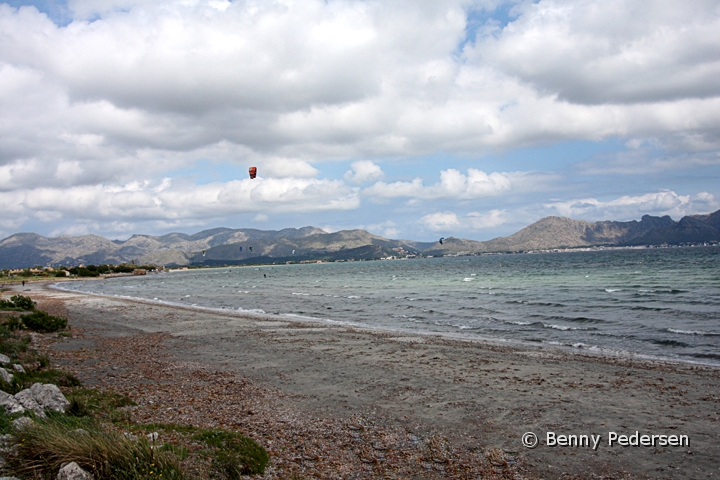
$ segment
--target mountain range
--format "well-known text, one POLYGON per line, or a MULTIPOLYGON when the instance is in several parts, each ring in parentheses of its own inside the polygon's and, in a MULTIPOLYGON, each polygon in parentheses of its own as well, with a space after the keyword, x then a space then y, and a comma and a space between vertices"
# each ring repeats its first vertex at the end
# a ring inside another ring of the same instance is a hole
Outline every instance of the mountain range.
POLYGON ((241 264, 246 263, 281 263, 289 261, 310 261, 365 260, 390 257, 423 256, 516 252, 599 246, 675 245, 720 242, 720 210, 710 214, 686 216, 677 222, 668 216, 658 217, 646 215, 639 221, 618 222, 614 221, 589 222, 561 217, 546 217, 512 235, 483 242, 449 237, 440 242, 422 242, 387 239, 362 230, 350 230, 328 233, 316 227, 290 228, 277 231, 219 228, 203 231, 192 235, 173 233, 161 236, 134 235, 126 241, 112 240, 96 235, 45 237, 32 233, 18 233, 0 241, 0 269, 12 269, 42 266, 136 263, 168 266, 241 264))

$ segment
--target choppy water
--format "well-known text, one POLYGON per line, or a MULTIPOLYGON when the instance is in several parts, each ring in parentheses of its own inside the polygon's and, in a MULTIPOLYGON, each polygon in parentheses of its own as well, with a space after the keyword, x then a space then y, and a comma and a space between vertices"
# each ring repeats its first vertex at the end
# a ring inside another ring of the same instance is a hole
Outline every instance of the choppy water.
POLYGON ((60 287, 86 292, 156 300, 166 303, 302 317, 394 330, 438 333, 565 346, 608 353, 621 352, 720 365, 720 247, 653 249, 421 259, 410 260, 209 269, 64 284, 60 287))

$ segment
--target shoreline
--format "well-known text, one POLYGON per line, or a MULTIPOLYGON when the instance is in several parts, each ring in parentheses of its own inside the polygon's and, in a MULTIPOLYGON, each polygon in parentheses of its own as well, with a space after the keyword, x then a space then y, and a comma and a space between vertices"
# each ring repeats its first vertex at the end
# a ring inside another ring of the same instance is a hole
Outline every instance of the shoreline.
MULTIPOLYGON (((617 478, 705 478, 720 471, 720 369, 705 365, 601 357, 566 351, 453 340, 434 336, 411 336, 368 329, 200 311, 129 300, 60 291, 38 285, 30 288, 30 295, 64 303, 72 327, 83 332, 82 336, 50 347, 70 367, 96 346, 123 345, 126 349, 154 338, 153 348, 121 365, 122 356, 109 349, 95 352, 94 368, 76 370, 81 379, 109 388, 126 388, 144 409, 155 411, 162 419, 177 420, 173 413, 188 407, 178 403, 182 397, 161 400, 167 408, 154 410, 143 389, 158 366, 139 376, 132 368, 144 362, 163 363, 166 372, 187 364, 240 376, 256 388, 272 391, 273 407, 252 406, 264 415, 263 424, 273 426, 279 412, 295 412, 297 431, 308 431, 318 424, 335 425, 343 439, 324 446, 324 456, 344 459, 345 467, 315 459, 289 458, 287 453, 273 446, 284 441, 281 433, 258 439, 267 446, 278 465, 296 466, 312 478, 323 478, 322 472, 359 471, 358 476, 336 475, 345 478, 380 478, 394 468, 407 472, 396 478, 477 478, 461 472, 487 464, 495 451, 507 457, 496 462, 497 478, 519 478, 521 471, 508 466, 520 465, 525 478, 584 478, 595 475, 617 478), (606 444, 610 431, 622 435, 688 435, 690 446, 620 447, 606 444), (452 452, 435 462, 431 458, 410 456, 419 447, 391 441, 399 435, 422 439, 445 438, 452 452), (546 445, 549 435, 603 435, 599 449, 546 445), (363 441, 366 430, 352 430, 360 417, 375 425, 373 432, 382 432, 390 450, 373 449, 371 440, 363 441), (527 450, 520 440, 527 431, 539 435, 540 446, 527 450)), ((233 427, 252 434, 257 413, 233 427)), ((232 399, 212 404, 212 409, 223 413, 232 399)), ((305 437, 292 440, 299 443, 311 441, 305 437)))
MULTIPOLYGON (((150 305, 155 305, 192 311, 213 313, 252 318, 266 318, 279 321, 296 322, 302 324, 314 323, 325 326, 347 327, 379 333, 398 334, 405 336, 432 337, 463 342, 480 343, 521 349, 557 351, 563 354, 595 357, 599 359, 608 358, 619 360, 625 359, 636 362, 648 362, 673 363, 708 367, 720 369, 720 363, 713 363, 708 360, 667 357, 622 350, 614 350, 597 346, 577 346, 569 344, 547 343, 542 341, 534 342, 477 335, 471 337, 451 332, 436 332, 425 330, 405 330, 397 328, 364 325, 350 322, 310 317, 290 313, 278 314, 268 313, 264 311, 246 310, 235 310, 197 305, 188 305, 161 300, 156 300, 137 297, 105 294, 92 292, 85 292, 63 288, 50 282, 43 282, 47 289, 111 299, 123 300, 150 305)), ((89 280, 97 281, 104 280, 104 278, 94 278, 89 280)), ((89 279, 77 279, 83 281, 89 279)))

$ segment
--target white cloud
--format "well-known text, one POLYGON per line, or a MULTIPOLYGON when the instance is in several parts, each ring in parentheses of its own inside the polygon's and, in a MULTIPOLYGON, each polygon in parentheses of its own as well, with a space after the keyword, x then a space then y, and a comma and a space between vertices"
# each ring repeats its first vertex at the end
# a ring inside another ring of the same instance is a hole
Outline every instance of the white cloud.
POLYGON ((348 182, 356 184, 360 184, 379 180, 385 176, 380 166, 369 160, 362 160, 360 161, 356 161, 351 164, 351 169, 345 173, 344 178, 348 182))
POLYGON ((506 219, 505 211, 495 209, 487 213, 471 212, 462 217, 458 217, 456 213, 448 211, 432 213, 424 216, 420 219, 420 223, 425 227, 436 232, 460 231, 467 232, 478 231, 484 229, 496 227, 505 223, 506 219))
POLYGON ((278 178, 312 178, 317 176, 319 171, 307 162, 299 159, 281 158, 276 157, 274 158, 266 158, 261 161, 258 172, 259 176, 278 178))
MULTIPOLYGON (((189 222, 266 209, 271 213, 336 211, 359 208, 359 184, 364 197, 377 202, 407 199, 407 203, 441 199, 449 203, 557 187, 551 174, 502 172, 507 166, 443 170, 437 183, 426 186, 422 179, 389 178, 379 165, 402 158, 444 154, 482 160, 485 153, 565 141, 623 140, 655 143, 668 154, 658 157, 652 148, 640 146, 614 158, 598 158, 578 166, 581 173, 642 173, 717 166, 720 133, 720 11, 715 0, 646 3, 635 0, 599 0, 515 2, 508 25, 481 24, 475 42, 466 43, 468 10, 493 10, 500 1, 382 2, 277 0, 238 2, 218 0, 69 0, 66 14, 72 22, 61 27, 32 7, 15 8, 0 3, 0 194, 9 193, 0 220, 17 226, 16 218, 90 222, 88 228, 124 228, 140 220, 168 226, 183 219, 189 222), (260 179, 252 187, 226 178, 201 186, 172 184, 156 191, 164 178, 191 171, 201 160, 213 165, 258 166, 260 179), (357 159, 343 178, 317 180, 323 162, 357 159), (115 188, 135 183, 138 189, 115 188), (110 225, 112 216, 125 219, 110 225)), ((616 189, 634 197, 635 184, 616 189)), ((546 171, 545 165, 529 165, 525 170, 546 171)))
POLYGON ((489 174, 471 167, 466 175, 455 169, 449 169, 441 171, 440 182, 426 187, 421 179, 417 178, 410 182, 395 182, 391 183, 379 182, 363 190, 363 195, 379 198, 389 198, 406 197, 425 200, 432 199, 447 198, 463 200, 480 198, 495 195, 509 191, 512 187, 513 179, 524 174, 494 172, 489 174))
POLYGON ((705 98, 720 95, 720 89, 716 80, 720 73, 720 45, 718 41, 720 22, 716 1, 698 0, 682 3, 665 1, 655 2, 650 9, 646 3, 620 0, 584 0, 569 2, 554 0, 544 0, 539 2, 524 3, 514 8, 519 17, 502 31, 487 36, 468 52, 471 57, 479 57, 506 73, 516 76, 533 85, 540 91, 557 92, 561 98, 580 104, 649 102, 673 100, 683 98, 705 98))
POLYGON ((425 215, 420 220, 421 224, 433 231, 451 230, 460 225, 457 215, 453 212, 448 211, 444 212, 438 212, 425 215))
POLYGON ((395 222, 390 220, 377 224, 371 224, 366 227, 369 232, 382 236, 382 237, 394 239, 398 238, 399 231, 395 222))
POLYGON ((0 193, 0 200, 4 207, 0 219, 9 219, 18 216, 55 219, 70 218, 78 222, 123 221, 128 222, 148 220, 167 221, 197 221, 244 213, 257 213, 256 220, 268 219, 266 214, 276 212, 315 212, 356 209, 359 205, 359 194, 357 189, 348 187, 340 181, 290 178, 286 179, 246 179, 198 186, 172 185, 168 178, 159 184, 148 182, 132 182, 124 185, 94 186, 79 186, 66 189, 45 187, 20 191, 0 193))
POLYGON ((543 206, 559 215, 577 219, 594 220, 628 220, 639 219, 642 215, 647 214, 659 216, 668 215, 676 219, 686 215, 708 213, 718 209, 720 205, 715 199, 713 195, 707 192, 700 192, 694 196, 688 195, 679 195, 673 191, 660 191, 637 196, 623 196, 613 200, 603 202, 593 198, 588 198, 548 203, 543 206))

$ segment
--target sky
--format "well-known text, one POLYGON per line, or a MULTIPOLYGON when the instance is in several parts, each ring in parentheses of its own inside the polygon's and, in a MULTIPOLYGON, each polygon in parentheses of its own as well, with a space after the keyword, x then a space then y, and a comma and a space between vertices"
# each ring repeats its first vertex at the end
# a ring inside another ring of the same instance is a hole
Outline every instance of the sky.
POLYGON ((508 235, 548 215, 585 220, 638 220, 645 214, 679 217, 720 210, 720 3, 716 0, 541 0, 537 1, 467 0, 235 0, 13 0, 0 4, 0 239, 22 231, 49 236, 95 234, 122 240, 134 234, 194 233, 212 227, 274 229, 312 225, 330 231, 360 228, 385 237, 428 241, 447 236, 483 240, 508 235), (247 176, 250 166, 257 166, 257 179, 247 176))

